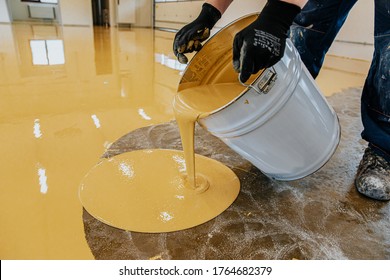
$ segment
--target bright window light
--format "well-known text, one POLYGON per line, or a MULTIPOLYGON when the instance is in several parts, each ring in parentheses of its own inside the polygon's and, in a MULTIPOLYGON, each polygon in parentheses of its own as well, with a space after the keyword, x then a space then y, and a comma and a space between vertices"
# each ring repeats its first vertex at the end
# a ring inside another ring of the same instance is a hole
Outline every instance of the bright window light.
POLYGON ((62 40, 31 40, 30 45, 32 53, 33 65, 57 65, 64 64, 65 62, 63 42, 62 40))
POLYGON ((46 41, 48 53, 49 64, 52 65, 64 64, 65 62, 64 54, 63 41, 61 40, 48 40, 46 41))
POLYGON ((32 53, 33 63, 35 65, 49 65, 46 50, 46 45, 44 40, 32 40, 31 42, 30 40, 30 45, 32 53))

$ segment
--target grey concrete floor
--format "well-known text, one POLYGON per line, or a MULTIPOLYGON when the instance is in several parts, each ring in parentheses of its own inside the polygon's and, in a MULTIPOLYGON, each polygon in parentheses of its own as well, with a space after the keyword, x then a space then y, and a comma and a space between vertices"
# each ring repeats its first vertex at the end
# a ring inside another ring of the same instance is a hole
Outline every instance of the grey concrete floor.
MULTIPOLYGON (((274 181, 266 177, 255 167, 238 155, 219 140, 200 127, 196 126, 196 153, 218 160, 231 168, 241 180, 241 191, 235 202, 224 212, 213 220, 194 228, 170 233, 148 234, 124 231, 107 225, 94 218, 84 210, 83 217, 86 239, 95 259, 224 259, 279 259, 390 259, 390 203, 375 201, 358 194, 353 184, 355 173, 366 144, 359 136, 362 128, 360 118, 360 89, 350 89, 327 98, 339 116, 342 131, 340 143, 336 152, 329 162, 317 172, 303 179, 289 182, 274 181)), ((118 139, 103 156, 110 157, 133 150, 151 148, 181 149, 180 135, 175 121, 163 124, 137 129, 118 139)))

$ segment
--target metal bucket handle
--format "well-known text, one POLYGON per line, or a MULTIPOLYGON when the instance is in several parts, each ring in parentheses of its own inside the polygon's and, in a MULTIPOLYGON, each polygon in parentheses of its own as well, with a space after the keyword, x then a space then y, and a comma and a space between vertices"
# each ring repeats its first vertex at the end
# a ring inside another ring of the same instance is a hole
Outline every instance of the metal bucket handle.
POLYGON ((267 94, 271 89, 275 83, 275 82, 277 78, 277 73, 274 67, 273 66, 269 68, 263 71, 263 72, 255 81, 255 82, 251 84, 247 84, 241 81, 241 76, 239 73, 238 78, 240 84, 248 88, 252 89, 259 94, 267 94))

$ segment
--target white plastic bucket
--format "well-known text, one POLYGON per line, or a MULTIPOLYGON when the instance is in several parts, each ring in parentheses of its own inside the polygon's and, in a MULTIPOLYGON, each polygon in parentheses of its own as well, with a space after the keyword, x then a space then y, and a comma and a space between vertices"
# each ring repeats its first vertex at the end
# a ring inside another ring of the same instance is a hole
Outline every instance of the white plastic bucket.
MULTIPOLYGON (((324 98, 310 74, 301 61, 299 54, 290 40, 287 40, 284 57, 274 67, 267 69, 252 82, 247 89, 243 88, 243 92, 238 98, 204 118, 198 120, 199 124, 224 142, 231 148, 258 168, 268 177, 279 180, 295 180, 311 174, 321 168, 331 157, 337 148, 340 137, 340 128, 337 115, 324 98)), ((215 42, 213 36, 193 59, 195 66, 198 54, 201 60, 205 55, 200 53, 204 50, 206 45, 215 42)), ((203 84, 208 81, 207 75, 211 75, 214 70, 210 68, 201 82, 194 84, 203 84)), ((233 68, 231 60, 222 59, 219 61, 227 61, 228 66, 218 66, 219 69, 233 68)), ((182 80, 184 85, 188 80, 188 75, 186 79, 182 80)), ((225 36, 223 28, 219 33, 225 36)), ((225 76, 222 72, 221 77, 225 76)))

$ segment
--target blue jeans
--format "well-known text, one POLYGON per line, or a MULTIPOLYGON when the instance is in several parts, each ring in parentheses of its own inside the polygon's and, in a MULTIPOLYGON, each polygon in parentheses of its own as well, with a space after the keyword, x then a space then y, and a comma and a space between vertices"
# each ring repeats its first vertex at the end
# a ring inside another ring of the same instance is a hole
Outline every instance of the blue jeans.
MULTIPOLYGON (((361 111, 363 127, 362 138, 366 140, 374 151, 390 161, 390 0, 375 0, 375 19, 374 42, 374 52, 372 62, 363 90, 361 100, 361 111)), ((301 12, 295 19, 290 31, 290 37, 300 54, 302 60, 314 78, 317 76, 321 68, 325 55, 337 34, 347 17, 349 12, 357 0, 309 0, 301 12)), ((357 28, 356 32, 360 32, 357 28)))

